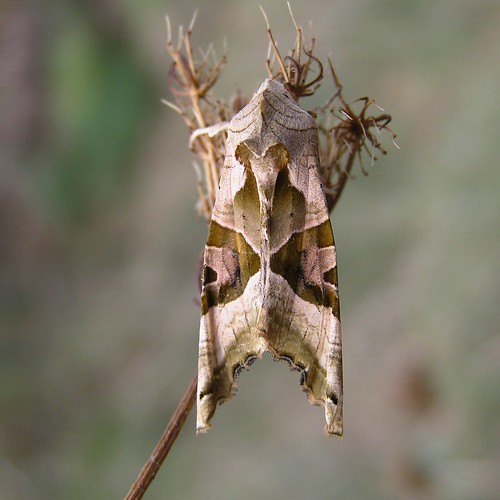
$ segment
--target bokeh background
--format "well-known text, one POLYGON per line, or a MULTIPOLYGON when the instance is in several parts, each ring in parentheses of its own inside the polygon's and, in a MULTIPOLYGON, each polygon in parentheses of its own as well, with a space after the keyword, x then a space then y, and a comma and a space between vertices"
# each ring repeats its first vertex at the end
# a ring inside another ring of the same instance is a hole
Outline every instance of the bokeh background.
MULTIPOLYGON (((199 9, 193 44, 203 48, 213 41, 220 54, 226 38, 230 61, 215 92, 226 99, 239 90, 250 96, 265 77, 266 31, 258 5, 263 4, 283 52, 293 43, 295 34, 285 2, 267 0, 211 1, 18 0, 1 2, 0 19, 0 499, 122 499, 150 453, 196 370, 198 332, 197 263, 208 229, 194 208, 197 200, 194 169, 183 122, 159 101, 168 96, 165 14, 169 14, 173 25, 188 24, 195 9, 199 9)), ((217 411, 210 434, 195 437, 193 412, 146 498, 150 499, 415 498, 475 500, 500 498, 500 346, 499 171, 500 3, 496 0, 355 0, 294 0, 292 4, 297 21, 316 36, 319 56, 332 56, 349 101, 368 94, 392 116, 400 151, 384 136, 389 154, 377 161, 366 178, 358 170, 333 215, 338 250, 345 352, 345 438, 340 441, 323 436, 323 409, 310 406, 299 388, 299 375, 266 357, 240 376, 238 396, 217 411)), ((333 88, 327 80, 318 95, 305 106, 321 104, 333 88)))

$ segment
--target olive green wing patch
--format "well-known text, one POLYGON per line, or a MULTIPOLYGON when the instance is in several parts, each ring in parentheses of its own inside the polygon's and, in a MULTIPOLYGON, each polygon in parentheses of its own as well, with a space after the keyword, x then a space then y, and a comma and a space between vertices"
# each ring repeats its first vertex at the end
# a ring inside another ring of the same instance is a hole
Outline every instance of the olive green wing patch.
POLYGON ((249 280, 260 268, 260 258, 246 241, 241 233, 224 227, 213 220, 210 225, 208 239, 204 257, 202 281, 203 290, 201 298, 202 315, 206 314, 210 308, 216 305, 228 303, 242 295, 249 280))
POLYGON ((301 232, 294 233, 289 239, 271 258, 271 270, 285 279, 296 294, 304 300, 319 306, 332 307, 335 315, 339 318, 339 311, 337 290, 336 255, 333 236, 330 221, 328 220, 318 226, 301 232))

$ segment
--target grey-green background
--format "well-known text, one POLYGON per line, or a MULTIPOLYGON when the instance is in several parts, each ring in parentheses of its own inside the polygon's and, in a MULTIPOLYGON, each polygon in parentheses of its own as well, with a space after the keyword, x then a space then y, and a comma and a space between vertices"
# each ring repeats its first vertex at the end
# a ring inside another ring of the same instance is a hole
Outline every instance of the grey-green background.
MULTIPOLYGON (((207 230, 194 208, 197 194, 185 129, 179 117, 159 102, 168 95, 165 14, 170 14, 173 25, 187 24, 198 7, 194 46, 229 45, 229 62, 216 93, 225 98, 239 89, 251 95, 265 77, 266 32, 258 4, 262 2, 284 52, 294 40, 294 30, 284 1, 137 1, 17 0, 0 5, 0 499, 122 499, 150 452, 196 370, 198 330, 197 262, 207 230)), ((338 247, 345 353, 345 438, 340 441, 323 436, 323 410, 309 405, 300 390, 298 374, 266 357, 240 376, 238 396, 218 409, 210 434, 195 437, 193 412, 146 498, 151 499, 317 498, 360 499, 415 498, 477 500, 499 498, 500 485, 499 186, 500 3, 496 0, 399 1, 395 0, 294 0, 291 6, 308 35, 310 19, 321 57, 332 56, 349 100, 368 94, 393 115, 400 151, 384 136, 389 155, 377 161, 366 179, 357 170, 332 218, 338 247)), ((316 100, 302 105, 318 105, 333 88, 328 80, 316 100)))

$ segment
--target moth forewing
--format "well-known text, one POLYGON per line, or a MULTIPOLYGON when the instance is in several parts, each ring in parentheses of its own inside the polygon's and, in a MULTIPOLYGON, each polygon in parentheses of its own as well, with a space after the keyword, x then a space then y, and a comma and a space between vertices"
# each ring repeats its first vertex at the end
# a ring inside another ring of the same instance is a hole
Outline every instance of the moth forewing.
POLYGON ((266 80, 252 99, 232 120, 229 126, 224 167, 210 225, 204 260, 199 357, 197 411, 197 431, 207 431, 217 404, 231 397, 235 389, 235 375, 266 351, 276 358, 288 361, 292 367, 301 371, 301 383, 311 402, 325 406, 327 434, 342 435, 342 352, 335 244, 319 173, 317 127, 312 117, 298 106, 281 83, 274 80, 266 80))

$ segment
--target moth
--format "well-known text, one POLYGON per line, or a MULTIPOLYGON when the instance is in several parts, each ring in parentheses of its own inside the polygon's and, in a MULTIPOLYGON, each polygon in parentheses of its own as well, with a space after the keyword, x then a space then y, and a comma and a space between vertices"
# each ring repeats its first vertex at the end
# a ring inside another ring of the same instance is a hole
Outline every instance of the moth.
POLYGON ((217 405, 231 398, 236 388, 235 376, 267 351, 276 359, 287 361, 291 367, 301 372, 301 384, 311 403, 325 406, 326 433, 341 436, 343 431, 342 346, 335 243, 319 170, 318 131, 314 118, 297 104, 281 82, 270 79, 264 82, 248 104, 229 123, 226 144, 226 154, 204 254, 202 282, 197 401, 197 432, 207 431, 217 405))

